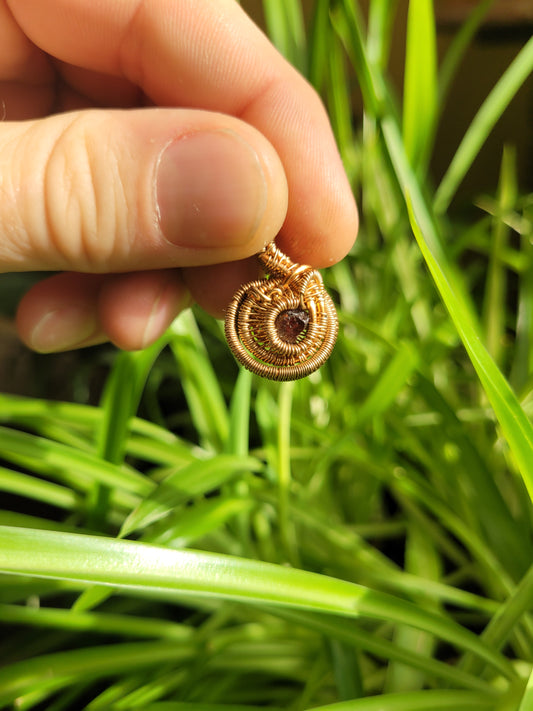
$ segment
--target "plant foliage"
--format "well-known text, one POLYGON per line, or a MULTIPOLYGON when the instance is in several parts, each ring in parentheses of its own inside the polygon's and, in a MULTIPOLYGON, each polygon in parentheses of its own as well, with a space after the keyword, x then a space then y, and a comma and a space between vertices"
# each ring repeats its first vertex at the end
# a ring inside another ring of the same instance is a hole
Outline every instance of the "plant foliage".
POLYGON ((308 27, 300 2, 264 1, 265 19, 273 41, 323 95, 362 214, 362 230, 352 254, 324 275, 339 305, 341 332, 333 357, 321 371, 297 383, 269 383, 238 370, 224 344, 221 327, 196 309, 181 315, 162 339, 144 352, 116 354, 98 405, 0 395, 0 626, 0 708, 67 710, 248 711, 258 708, 335 711, 406 711, 427 710, 527 711, 533 705, 533 514, 532 340, 533 318, 533 197, 520 191, 512 145, 502 150, 501 174, 492 194, 477 199, 477 216, 466 223, 449 210, 460 184, 493 127, 533 69, 533 40, 526 43, 474 116, 439 185, 433 187, 429 169, 443 104, 468 45, 492 2, 480 2, 438 66, 432 3, 409 1, 403 101, 388 81, 388 65, 397 3, 372 0, 366 20, 354 0, 315 0, 308 27), (364 99, 362 126, 355 126, 351 106, 356 82, 364 99))

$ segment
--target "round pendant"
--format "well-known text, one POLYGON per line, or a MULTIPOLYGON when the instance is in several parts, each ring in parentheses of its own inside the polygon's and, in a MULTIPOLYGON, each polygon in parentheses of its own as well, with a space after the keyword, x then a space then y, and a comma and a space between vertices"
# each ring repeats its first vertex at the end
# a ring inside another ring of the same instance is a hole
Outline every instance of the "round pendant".
POLYGON ((333 349, 338 331, 338 320, 334 304, 324 287, 319 272, 308 266, 295 264, 272 243, 257 256, 266 273, 266 278, 256 280, 245 285, 236 292, 226 311, 225 332, 230 347, 238 361, 249 370, 263 377, 279 381, 295 380, 306 376, 318 369, 329 357, 333 349))

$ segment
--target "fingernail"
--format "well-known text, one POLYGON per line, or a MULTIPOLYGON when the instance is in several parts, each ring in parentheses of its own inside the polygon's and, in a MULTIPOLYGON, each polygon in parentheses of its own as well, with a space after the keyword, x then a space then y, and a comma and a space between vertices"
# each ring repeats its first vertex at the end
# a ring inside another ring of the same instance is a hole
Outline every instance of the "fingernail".
POLYGON ((267 184, 257 153, 246 141, 234 132, 228 131, 199 132, 183 137, 167 146, 160 157, 156 181, 157 199, 161 229, 166 239, 175 244, 186 248, 233 247, 246 244, 252 237, 260 222, 266 206, 267 184))
POLYGON ((66 350, 77 347, 94 335, 97 329, 97 323, 93 312, 80 307, 72 306, 51 311, 44 315, 34 328, 31 335, 29 343, 30 347, 38 352, 45 353, 66 350))

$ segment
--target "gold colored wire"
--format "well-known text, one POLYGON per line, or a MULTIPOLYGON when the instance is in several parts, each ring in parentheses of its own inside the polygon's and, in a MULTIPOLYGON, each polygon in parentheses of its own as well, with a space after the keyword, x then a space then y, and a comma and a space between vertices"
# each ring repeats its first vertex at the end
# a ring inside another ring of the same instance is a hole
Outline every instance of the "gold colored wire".
POLYGON ((334 304, 324 287, 319 272, 308 266, 294 263, 271 242, 257 257, 268 278, 255 280, 237 290, 226 310, 225 333, 230 348, 238 361, 251 372, 266 378, 278 381, 295 380, 306 376, 318 369, 331 355, 338 334, 338 320, 334 304), (276 320, 279 315, 294 309, 307 311, 309 322, 293 342, 285 341, 277 330, 276 320))

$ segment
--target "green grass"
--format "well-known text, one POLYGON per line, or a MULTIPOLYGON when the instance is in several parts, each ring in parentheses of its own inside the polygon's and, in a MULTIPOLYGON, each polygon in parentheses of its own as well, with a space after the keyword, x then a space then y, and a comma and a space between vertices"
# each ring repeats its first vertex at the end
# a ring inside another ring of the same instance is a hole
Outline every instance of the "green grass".
POLYGON ((528 711, 533 703, 533 516, 532 342, 533 316, 533 197, 519 188, 513 147, 502 150, 500 179, 491 194, 471 197, 479 209, 467 224, 448 210, 460 184, 495 123, 533 68, 533 43, 527 43, 483 103, 450 162, 440 185, 433 187, 428 171, 444 101, 467 46, 491 2, 481 3, 437 67, 434 20, 427 2, 410 2, 403 98, 395 96, 386 72, 396 3, 372 0, 367 26, 352 0, 317 0, 307 29, 299 2, 265 2, 265 17, 273 40, 324 96, 348 173, 361 205, 362 231, 352 254, 324 275, 339 306, 341 332, 333 356, 321 371, 297 383, 275 384, 238 370, 224 342, 221 327, 198 310, 183 314, 156 345, 139 354, 116 354, 98 406, 0 395, 0 596, 0 708, 64 710, 224 711, 266 709, 353 711, 479 710, 528 711), (351 122, 350 91, 357 80, 364 98, 365 116, 360 130, 351 122))

